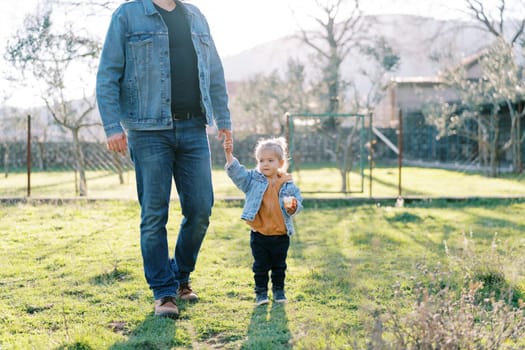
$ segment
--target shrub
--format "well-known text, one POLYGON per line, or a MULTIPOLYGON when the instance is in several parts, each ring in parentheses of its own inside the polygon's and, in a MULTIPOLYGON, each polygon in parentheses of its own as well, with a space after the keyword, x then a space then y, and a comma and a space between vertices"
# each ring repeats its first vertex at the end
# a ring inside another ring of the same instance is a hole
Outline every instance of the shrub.
POLYGON ((405 284, 399 283, 395 286, 391 305, 386 306, 384 310, 374 315, 375 323, 370 342, 370 347, 376 349, 384 348, 395 349, 505 349, 523 348, 525 344, 520 344, 525 336, 525 324, 523 295, 506 276, 506 265, 511 264, 516 269, 524 271, 523 266, 516 266, 508 249, 498 250, 496 234, 488 251, 474 248, 472 233, 470 239, 463 235, 463 246, 455 252, 451 252, 445 242, 445 248, 448 258, 447 265, 438 264, 431 268, 423 264, 417 267, 417 272, 411 283, 405 284))

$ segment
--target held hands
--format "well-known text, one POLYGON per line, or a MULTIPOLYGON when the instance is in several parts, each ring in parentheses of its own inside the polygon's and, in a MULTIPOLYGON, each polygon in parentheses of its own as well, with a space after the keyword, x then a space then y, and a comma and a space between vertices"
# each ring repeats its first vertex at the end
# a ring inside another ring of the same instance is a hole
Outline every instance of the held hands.
POLYGON ((223 136, 224 138, 223 146, 227 163, 228 164, 230 164, 233 160, 233 140, 232 135, 230 130, 227 130, 223 129, 219 131, 218 137, 220 140, 223 136))
POLYGON ((220 140, 224 139, 224 142, 229 141, 227 140, 232 141, 232 134, 231 130, 227 129, 220 129, 218 130, 217 139, 220 140))

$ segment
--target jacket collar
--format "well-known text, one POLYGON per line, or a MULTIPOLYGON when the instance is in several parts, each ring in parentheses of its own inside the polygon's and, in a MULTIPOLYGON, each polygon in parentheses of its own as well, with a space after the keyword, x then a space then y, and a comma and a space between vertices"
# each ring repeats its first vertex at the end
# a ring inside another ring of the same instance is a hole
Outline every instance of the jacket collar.
POLYGON ((157 10, 156 10, 152 0, 142 0, 142 2, 144 9, 146 15, 151 15, 157 12, 157 10))
MULTIPOLYGON (((281 173, 280 175, 282 178, 282 182, 285 183, 289 183, 293 182, 293 178, 291 174, 287 173, 281 173)), ((259 169, 257 168, 255 168, 255 173, 259 181, 266 182, 268 181, 265 175, 261 173, 259 169)))
MULTIPOLYGON (((144 10, 146 15, 152 15, 158 12, 154 5, 153 0, 141 0, 143 4, 144 10)), ((183 8, 184 12, 186 12, 186 8, 185 7, 182 3, 181 1, 175 0, 176 6, 180 6, 183 8)))

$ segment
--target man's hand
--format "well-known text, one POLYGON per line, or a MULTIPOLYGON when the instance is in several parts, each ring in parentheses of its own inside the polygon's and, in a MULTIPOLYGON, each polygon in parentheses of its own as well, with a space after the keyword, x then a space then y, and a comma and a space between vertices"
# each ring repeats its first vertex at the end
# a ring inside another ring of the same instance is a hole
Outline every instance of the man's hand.
POLYGON ((230 164, 233 160, 233 140, 231 130, 223 129, 219 129, 217 137, 220 141, 220 139, 224 139, 223 144, 223 146, 227 163, 228 164, 230 164))
POLYGON ((224 141, 222 142, 232 141, 232 134, 231 130, 225 129, 220 129, 218 130, 217 139, 222 140, 224 141))
POLYGON ((107 146, 109 150, 120 154, 125 157, 127 150, 127 138, 124 132, 123 133, 115 134, 107 138, 107 146))

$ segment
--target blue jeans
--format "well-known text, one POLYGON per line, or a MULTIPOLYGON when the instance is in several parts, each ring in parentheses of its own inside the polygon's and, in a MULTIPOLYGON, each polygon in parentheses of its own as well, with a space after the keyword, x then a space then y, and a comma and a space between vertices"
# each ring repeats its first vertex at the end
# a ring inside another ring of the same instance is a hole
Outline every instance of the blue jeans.
POLYGON ((189 275, 194 270, 200 248, 207 230, 214 200, 211 175, 211 162, 209 144, 204 119, 195 118, 190 120, 176 121, 172 130, 148 131, 128 131, 128 141, 130 152, 135 168, 138 197, 141 208, 140 239, 145 277, 156 299, 166 296, 175 296, 180 283, 189 281, 189 275), (168 220, 172 179, 174 180, 179 197, 183 218, 181 222, 173 260, 169 256, 166 224, 168 220))

